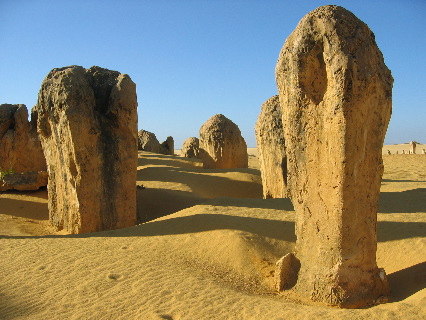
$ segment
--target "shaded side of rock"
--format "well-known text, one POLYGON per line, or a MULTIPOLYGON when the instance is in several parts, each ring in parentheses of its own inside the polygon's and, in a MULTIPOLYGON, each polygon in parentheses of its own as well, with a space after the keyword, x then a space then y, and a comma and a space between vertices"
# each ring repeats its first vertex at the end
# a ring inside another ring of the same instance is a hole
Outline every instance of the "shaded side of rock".
POLYGON ((200 154, 199 147, 199 139, 195 137, 190 137, 184 141, 183 146, 182 144, 181 155, 182 157, 193 158, 199 158, 200 154))
POLYGON ((200 153, 204 168, 213 169, 244 168, 248 168, 248 162, 247 145, 237 125, 220 113, 212 117, 201 126, 199 133, 199 137, 200 153))
POLYGON ((0 181, 0 191, 15 190, 21 191, 38 190, 39 188, 47 186, 48 180, 48 173, 45 171, 41 171, 37 172, 31 171, 32 172, 14 173, 6 174, 0 181))
POLYGON ((174 155, 174 141, 173 137, 170 136, 169 135, 165 141, 161 143, 161 153, 167 155, 174 155))
POLYGON ((282 113, 278 94, 263 103, 260 113, 255 126, 256 139, 260 165, 264 198, 283 198, 287 197, 287 160, 285 150, 285 144, 283 127, 282 122, 282 113))
POLYGON ((283 122, 288 168, 288 183, 292 201, 297 214, 295 256, 300 262, 297 283, 288 291, 296 295, 298 299, 351 308, 369 305, 382 301, 389 293, 385 273, 377 267, 376 259, 377 239, 376 229, 379 193, 383 167, 381 150, 391 113, 391 102, 393 79, 375 42, 374 35, 368 26, 344 8, 336 6, 323 6, 307 14, 286 41, 280 54, 276 69, 276 78, 283 114, 283 122))
POLYGON ((98 67, 87 69, 77 66, 52 69, 43 82, 39 94, 36 109, 38 116, 37 126, 47 163, 49 176, 48 191, 48 200, 50 221, 58 230, 64 229, 71 233, 82 233, 127 227, 136 224, 136 190, 135 186, 137 161, 137 112, 136 87, 128 75, 98 67))

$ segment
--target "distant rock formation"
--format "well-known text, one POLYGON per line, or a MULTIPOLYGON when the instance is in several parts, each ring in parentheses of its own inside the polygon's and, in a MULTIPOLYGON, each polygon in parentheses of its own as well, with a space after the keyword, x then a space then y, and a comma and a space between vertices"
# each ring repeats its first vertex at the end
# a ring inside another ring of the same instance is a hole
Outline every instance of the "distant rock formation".
POLYGON ((165 141, 160 144, 155 134, 145 130, 140 130, 138 133, 138 150, 140 150, 159 154, 170 155, 174 155, 174 141, 173 137, 169 136, 165 141))
POLYGON ((297 281, 285 294, 294 295, 299 299, 350 308, 366 306, 385 300, 389 290, 384 270, 377 267, 376 258, 377 241, 376 226, 381 177, 383 172, 382 147, 390 116, 393 79, 375 42, 374 35, 368 26, 344 8, 336 6, 323 6, 307 14, 286 41, 281 51, 276 68, 276 79, 282 107, 288 169, 288 183, 292 201, 296 211, 296 240, 295 255, 299 263, 280 263, 281 266, 301 269, 277 271, 276 275, 289 275, 290 281, 281 280, 275 283, 291 283, 291 277, 297 273, 297 281))
POLYGON ((195 137, 190 137, 184 141, 183 146, 182 144, 181 155, 182 157, 191 158, 199 158, 200 154, 199 147, 199 139, 195 137))
POLYGON ((283 127, 282 122, 282 113, 278 94, 263 103, 260 113, 255 126, 256 139, 259 158, 263 189, 263 194, 264 198, 284 198, 288 196, 287 191, 287 162, 285 150, 285 144, 283 127))
POLYGON ((416 154, 416 148, 417 142, 413 141, 411 141, 410 144, 410 153, 412 154, 416 154))
POLYGON ((173 137, 170 136, 169 135, 165 141, 161 143, 161 153, 167 155, 174 155, 174 141, 173 137))
POLYGON ((212 117, 205 123, 201 126, 199 133, 200 137, 199 142, 201 158, 203 162, 203 167, 211 169, 240 168, 248 168, 248 162, 247 145, 237 125, 220 113, 212 117))
POLYGON ((0 107, 0 171, 6 172, 13 171, 13 175, 9 174, 0 180, 0 191, 11 190, 35 190, 47 185, 46 172, 46 163, 40 142, 38 138, 36 125, 37 117, 37 113, 32 111, 31 118, 31 122, 28 121, 28 111, 25 105, 2 104, 0 107))
POLYGON ((141 150, 149 152, 157 153, 161 153, 161 146, 158 140, 155 135, 155 134, 145 130, 140 130, 138 133, 138 149, 141 150))
POLYGON ((136 87, 128 75, 94 66, 87 70, 79 66, 71 66, 52 70, 43 81, 39 94, 36 109, 39 115, 37 125, 48 167, 49 178, 48 189, 48 199, 50 223, 59 230, 64 229, 71 233, 82 233, 127 227, 134 225, 136 221, 136 189, 137 145, 137 112, 136 87))

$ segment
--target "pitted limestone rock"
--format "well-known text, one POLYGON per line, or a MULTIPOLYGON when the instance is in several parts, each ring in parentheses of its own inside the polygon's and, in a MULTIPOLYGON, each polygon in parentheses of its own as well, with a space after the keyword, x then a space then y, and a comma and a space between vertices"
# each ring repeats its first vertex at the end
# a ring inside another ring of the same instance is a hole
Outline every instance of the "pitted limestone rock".
MULTIPOLYGON (((344 8, 336 6, 323 6, 307 14, 288 38, 282 48, 276 68, 276 78, 283 114, 284 134, 288 167, 288 182, 291 198, 297 214, 295 256, 300 263, 297 282, 288 292, 302 299, 343 307, 359 307, 376 303, 389 293, 388 285, 383 271, 376 266, 376 225, 381 178, 383 173, 382 146, 390 117, 393 79, 375 42, 374 35, 368 26, 344 8)), ((279 283, 289 283, 284 279, 279 283)))

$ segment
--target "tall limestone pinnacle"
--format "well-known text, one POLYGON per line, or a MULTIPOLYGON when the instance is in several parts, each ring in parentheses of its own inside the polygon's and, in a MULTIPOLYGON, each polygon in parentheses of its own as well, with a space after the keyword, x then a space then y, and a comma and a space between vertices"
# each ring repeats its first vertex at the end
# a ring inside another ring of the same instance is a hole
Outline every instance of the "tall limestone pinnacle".
POLYGON ((137 111, 136 86, 128 75, 98 67, 85 68, 78 66, 52 69, 43 81, 39 94, 36 109, 38 113, 37 129, 41 140, 47 164, 49 177, 48 188, 48 196, 49 216, 51 224, 59 230, 64 229, 71 233, 85 233, 133 226, 136 222, 136 187, 137 147, 137 111))
POLYGON ((264 198, 281 198, 288 197, 287 192, 286 178, 287 172, 287 165, 285 148, 284 133, 282 123, 282 112, 278 95, 270 98, 263 103, 255 127, 256 141, 260 164, 263 192, 264 198))
POLYGON ((287 39, 280 53, 276 68, 276 79, 283 116, 283 123, 287 157, 287 181, 292 201, 296 211, 296 234, 297 238, 295 252, 287 255, 279 262, 276 274, 278 289, 297 299, 350 308, 366 306, 385 300, 389 290, 384 270, 378 268, 376 261, 377 237, 376 232, 378 204, 383 167, 381 151, 391 114, 393 78, 375 41, 374 35, 367 25, 350 12, 340 6, 322 6, 305 15, 287 39))

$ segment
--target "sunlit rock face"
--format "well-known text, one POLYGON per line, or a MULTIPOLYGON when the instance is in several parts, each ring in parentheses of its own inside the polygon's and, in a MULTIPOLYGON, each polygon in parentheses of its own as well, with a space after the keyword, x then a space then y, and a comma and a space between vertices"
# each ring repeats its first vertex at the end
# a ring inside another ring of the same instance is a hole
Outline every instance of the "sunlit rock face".
POLYGON ((161 153, 161 146, 155 134, 145 130, 140 130, 138 133, 138 149, 141 150, 149 152, 157 153, 161 153))
POLYGON ((216 114, 204 123, 200 129, 199 134, 200 155, 203 162, 203 167, 209 169, 248 168, 248 161, 247 146, 245 141, 241 134, 240 130, 236 124, 221 114, 216 114))
POLYGON ((195 137, 190 137, 184 141, 181 151, 181 156, 189 158, 199 158, 199 139, 195 137))
POLYGON ((290 258, 279 264, 285 268, 301 268, 297 270, 280 270, 281 280, 276 283, 287 283, 287 293, 303 300, 345 307, 360 307, 382 301, 389 291, 385 273, 376 265, 376 228, 379 193, 383 168, 381 151, 391 112, 393 78, 375 41, 374 35, 368 26, 344 8, 336 6, 323 6, 309 13, 301 20, 282 48, 276 68, 276 78, 283 115, 283 122, 288 168, 288 182, 291 198, 296 211, 296 232, 297 238, 295 256, 298 262, 290 258), (285 281, 286 274, 297 275, 296 281, 285 281))
POLYGON ((283 127, 282 122, 282 112, 278 95, 276 95, 263 103, 260 113, 255 126, 256 140, 260 165, 264 198, 284 198, 288 196, 286 179, 287 171, 287 161, 285 153, 285 144, 283 127))
POLYGON ((136 192, 137 144, 137 110, 136 87, 128 75, 98 67, 87 69, 77 66, 73 66, 52 70, 43 81, 39 94, 36 109, 39 115, 37 125, 47 163, 49 176, 48 189, 48 199, 50 223, 59 230, 64 229, 71 233, 84 233, 133 226, 136 221, 136 192))

